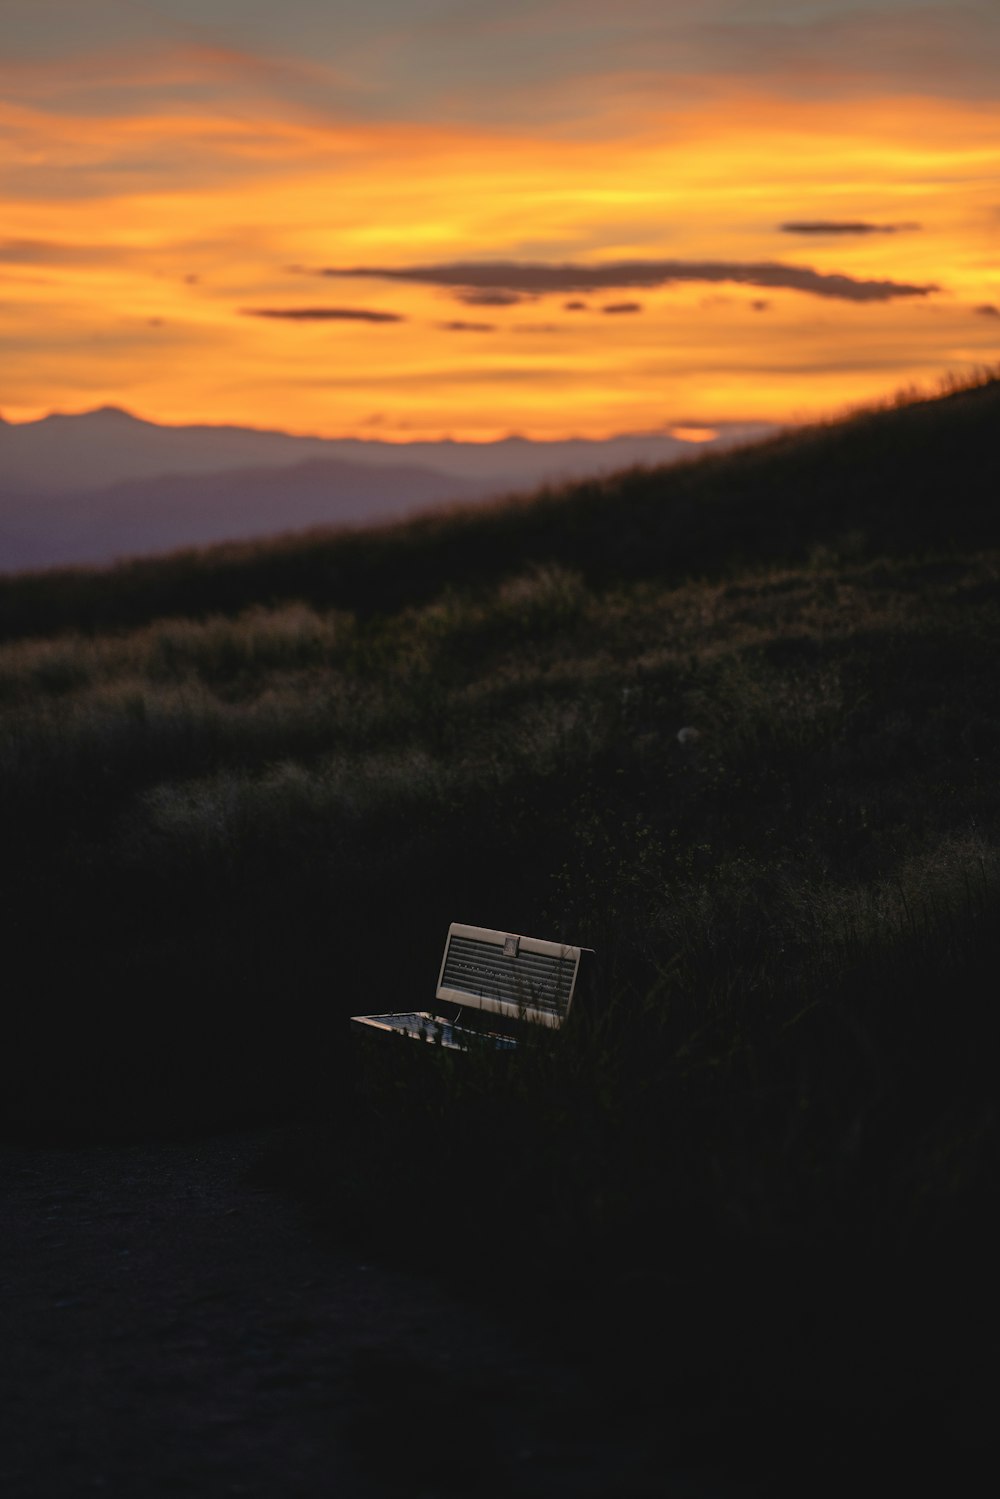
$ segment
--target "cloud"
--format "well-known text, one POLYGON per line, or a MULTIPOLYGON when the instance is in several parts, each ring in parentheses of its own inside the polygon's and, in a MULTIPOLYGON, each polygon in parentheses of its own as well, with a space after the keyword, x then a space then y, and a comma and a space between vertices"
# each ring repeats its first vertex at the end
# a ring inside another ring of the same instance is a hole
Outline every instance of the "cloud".
POLYGON ((593 265, 503 261, 459 262, 401 267, 356 266, 319 268, 311 273, 323 277, 401 280, 458 289, 463 295, 474 289, 529 294, 589 292, 606 289, 649 288, 680 282, 735 283, 762 287, 795 289, 815 296, 862 303, 888 301, 895 298, 923 296, 940 289, 937 285, 917 285, 889 280, 862 280, 847 275, 818 272, 810 268, 765 261, 760 263, 639 260, 593 265))
POLYGON ((471 291, 460 295, 457 299, 467 305, 476 306, 492 306, 501 307, 519 305, 531 299, 518 294, 500 290, 486 290, 482 291, 471 291))
POLYGON ((273 100, 281 112, 343 113, 345 99, 367 115, 439 121, 442 114, 510 123, 512 94, 517 94, 519 123, 547 123, 555 112, 592 116, 596 103, 643 86, 659 100, 696 79, 772 81, 792 95, 883 93, 890 82, 904 96, 951 93, 995 100, 1000 44, 993 0, 872 0, 868 6, 783 0, 707 0, 697 7, 661 0, 540 0, 530 5, 497 7, 494 0, 467 0, 459 7, 436 0, 380 0, 373 6, 339 5, 335 27, 322 0, 297 0, 290 6, 171 0, 170 5, 131 0, 4 0, 5 47, 19 71, 28 71, 33 54, 71 74, 73 63, 94 92, 123 91, 138 67, 100 65, 106 55, 122 49, 126 62, 156 60, 159 90, 170 100, 210 88, 240 104, 273 100), (7 18, 12 7, 31 17, 21 27, 7 18), (30 50, 16 45, 19 31, 31 38, 30 50))
POLYGON ((306 322, 311 321, 358 321, 381 324, 402 322, 406 320, 401 314, 357 308, 302 307, 281 309, 259 308, 244 308, 239 310, 246 316, 306 322))
POLYGON ((794 221, 783 223, 778 227, 782 232, 794 234, 843 235, 894 234, 894 233, 920 230, 922 225, 915 222, 907 222, 880 224, 863 221, 835 221, 818 220, 814 221, 794 221))
POLYGON ((467 386, 492 387, 505 385, 554 387, 558 400, 567 389, 587 389, 591 377, 584 371, 572 372, 563 367, 539 370, 536 360, 519 367, 499 366, 492 362, 474 366, 459 364, 435 371, 424 368, 388 375, 382 370, 337 374, 331 371, 288 377, 288 387, 311 389, 371 389, 391 395, 398 391, 440 390, 448 393, 467 386))
POLYGON ((768 310, 770 306, 769 300, 761 299, 755 299, 750 304, 753 311, 758 312, 762 312, 768 310))
POLYGON ((490 323, 459 320, 454 320, 437 324, 438 328, 447 331, 461 331, 482 332, 495 331, 495 325, 490 323))
MULTIPOLYGON (((139 99, 158 112, 174 114, 224 101, 220 114, 238 117, 241 106, 256 106, 259 118, 266 113, 288 119, 331 118, 331 104, 342 111, 361 105, 365 91, 334 58, 325 60, 287 49, 264 51, 226 43, 218 33, 197 39, 188 27, 186 36, 154 36, 147 25, 129 39, 117 25, 100 41, 93 26, 80 31, 74 43, 65 16, 57 23, 64 36, 49 57, 17 56, 9 49, 0 61, 0 91, 6 99, 46 107, 57 101, 60 112, 70 109, 91 120, 115 121, 133 112, 139 99)), ((109 0, 120 20, 126 11, 148 9, 143 0, 109 0)), ((71 18, 90 17, 97 0, 83 7, 73 0, 71 18)), ((46 0, 33 0, 32 9, 39 12, 46 0)), ((33 26, 37 41, 42 28, 36 18, 33 26)))
POLYGON ((571 311, 588 310, 589 304, 583 300, 576 299, 564 302, 564 310, 571 311))
POLYGON ((993 317, 1000 317, 1000 310, 994 304, 982 304, 975 307, 974 311, 982 316, 993 317))
POLYGON ((604 305, 600 310, 606 314, 623 314, 636 313, 642 311, 643 307, 641 303, 632 301, 616 303, 604 305))
POLYGON ((86 244, 34 239, 0 239, 0 263, 19 265, 48 266, 83 266, 120 263, 130 258, 129 251, 121 246, 109 244, 86 244))

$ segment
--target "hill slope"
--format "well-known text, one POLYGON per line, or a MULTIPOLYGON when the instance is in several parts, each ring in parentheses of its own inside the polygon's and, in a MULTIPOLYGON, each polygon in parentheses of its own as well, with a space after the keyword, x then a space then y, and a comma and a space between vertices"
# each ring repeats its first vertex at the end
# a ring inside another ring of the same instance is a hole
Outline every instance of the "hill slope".
POLYGON ((390 612, 432 597, 446 586, 468 586, 497 580, 531 563, 568 565, 596 585, 646 578, 678 581, 692 574, 720 576, 742 566, 802 562, 822 553, 860 558, 905 550, 996 544, 1000 536, 1000 381, 993 379, 973 389, 895 409, 870 412, 845 422, 782 435, 748 448, 659 469, 636 469, 482 509, 460 510, 361 535, 295 538, 274 544, 231 546, 190 556, 133 562, 106 573, 0 579, 0 636, 136 624, 167 614, 239 611, 260 600, 296 599, 365 613, 390 612))

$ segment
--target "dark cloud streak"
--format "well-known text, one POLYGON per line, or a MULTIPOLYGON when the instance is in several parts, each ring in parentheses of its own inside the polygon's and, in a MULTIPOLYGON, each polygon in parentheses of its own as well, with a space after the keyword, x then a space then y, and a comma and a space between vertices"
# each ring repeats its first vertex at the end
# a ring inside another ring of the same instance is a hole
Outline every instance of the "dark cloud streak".
POLYGON ((888 280, 861 280, 847 275, 818 272, 810 268, 771 262, 752 263, 665 261, 626 261, 595 266, 504 261, 451 263, 397 267, 360 266, 319 268, 311 274, 335 278, 374 278, 415 282, 455 289, 462 298, 478 289, 526 295, 553 293, 591 293, 599 290, 659 287, 679 282, 734 283, 769 288, 786 288, 829 299, 867 303, 907 297, 922 297, 940 289, 937 285, 916 285, 888 280))
POLYGON ((485 290, 462 294, 458 299, 466 305, 475 306, 481 306, 502 307, 519 305, 531 299, 517 294, 499 290, 485 290))
POLYGON ((782 232, 793 234, 844 235, 892 234, 920 230, 922 225, 915 222, 907 222, 884 224, 877 224, 864 221, 794 221, 783 223, 779 227, 782 232))
POLYGON ((264 318, 303 322, 336 321, 359 321, 378 324, 399 323, 407 320, 399 314, 366 309, 307 307, 303 308, 273 309, 269 308, 248 308, 240 309, 242 315, 264 318))
POLYGON ((80 244, 22 238, 0 240, 0 263, 19 265, 44 266, 84 266, 121 263, 129 258, 131 252, 123 247, 110 244, 80 244))

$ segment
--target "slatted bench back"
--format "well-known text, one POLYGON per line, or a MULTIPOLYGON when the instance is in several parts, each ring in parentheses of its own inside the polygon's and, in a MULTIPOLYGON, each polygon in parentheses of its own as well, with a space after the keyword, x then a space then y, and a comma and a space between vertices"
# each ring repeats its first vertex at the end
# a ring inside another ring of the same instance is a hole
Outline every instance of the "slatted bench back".
POLYGON ((503 1016, 558 1028, 566 1018, 576 985, 583 948, 456 923, 450 925, 438 982, 436 999, 503 1016))

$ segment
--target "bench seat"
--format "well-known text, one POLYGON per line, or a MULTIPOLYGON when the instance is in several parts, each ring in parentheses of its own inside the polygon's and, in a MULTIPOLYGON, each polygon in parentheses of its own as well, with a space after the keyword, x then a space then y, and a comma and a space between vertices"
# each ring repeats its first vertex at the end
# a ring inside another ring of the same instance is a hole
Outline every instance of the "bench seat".
POLYGON ((495 1032, 475 1030, 461 1026, 459 1019, 452 1020, 425 1012, 408 1012, 360 1017, 352 1017, 352 1024, 358 1027, 398 1033, 452 1050, 468 1050, 470 1045, 476 1043, 499 1050, 515 1048, 517 1043, 514 1037, 495 1032))

